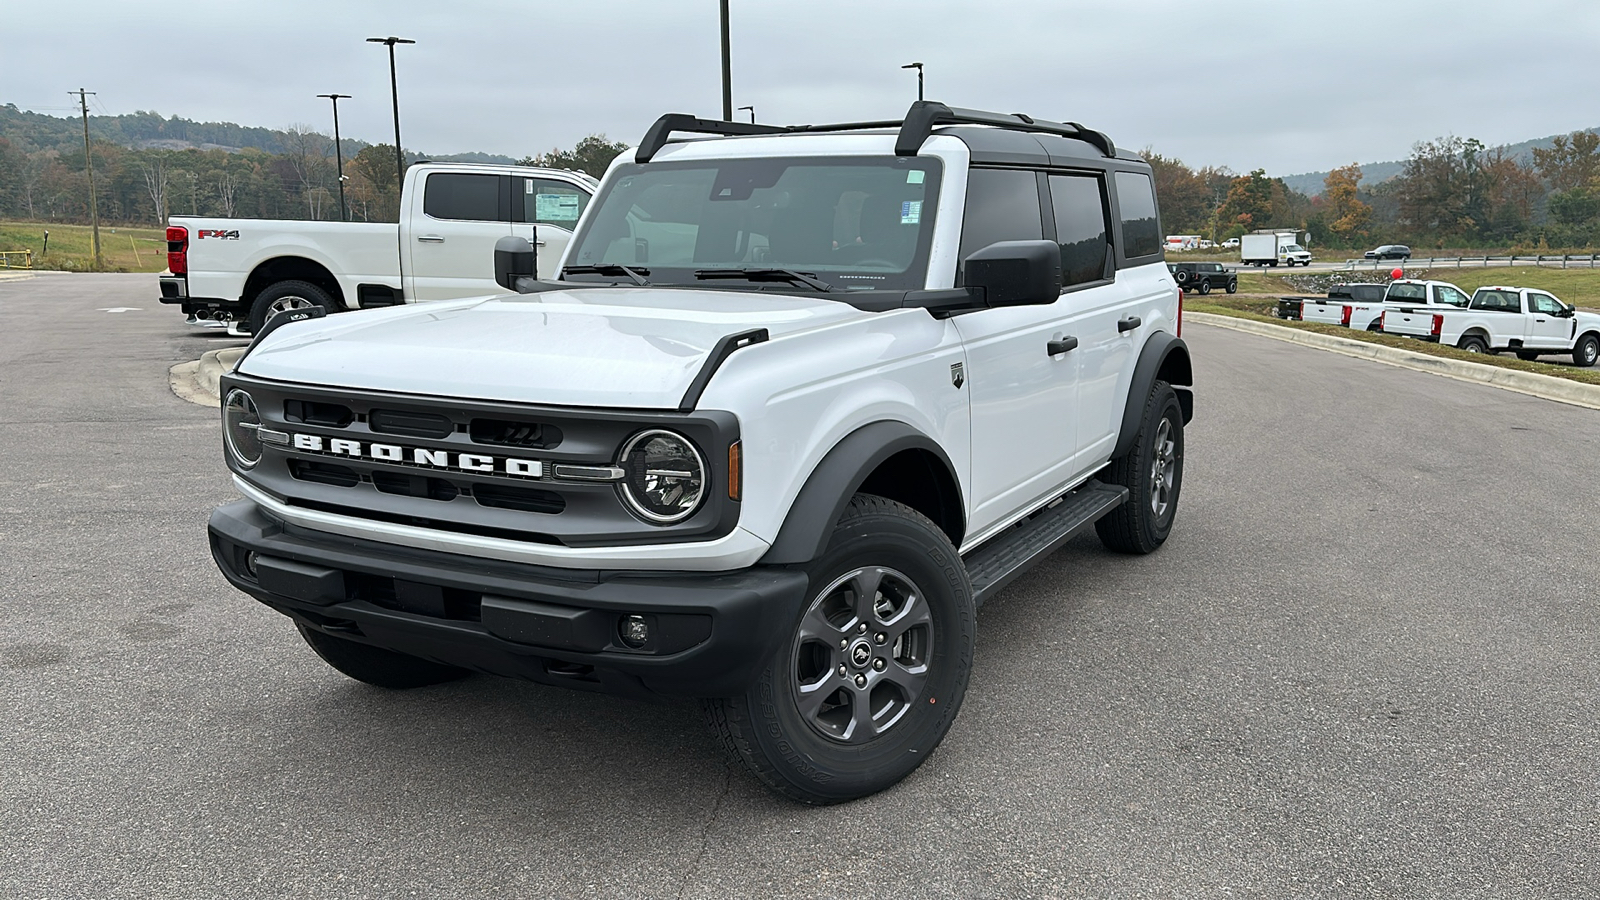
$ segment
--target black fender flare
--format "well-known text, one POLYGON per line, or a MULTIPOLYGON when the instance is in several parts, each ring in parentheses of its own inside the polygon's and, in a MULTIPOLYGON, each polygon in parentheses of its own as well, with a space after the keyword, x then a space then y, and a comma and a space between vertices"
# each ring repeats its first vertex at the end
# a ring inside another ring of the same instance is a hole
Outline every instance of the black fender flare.
POLYGON ((939 458, 958 486, 954 468, 948 456, 938 443, 906 423, 884 420, 862 426, 841 439, 823 458, 807 479, 790 507, 778 534, 759 564, 768 565, 801 564, 817 558, 825 549, 834 527, 850 501, 867 477, 882 463, 898 453, 913 449, 928 450, 939 458))
POLYGON ((1173 361, 1182 367, 1178 370, 1183 379, 1172 381, 1177 386, 1185 424, 1193 419, 1193 404, 1192 391, 1185 389, 1192 384, 1192 372, 1189 353, 1185 342, 1171 333, 1158 331, 1152 334, 1141 350, 1132 378, 1117 442, 1112 454, 1113 459, 1122 457, 1131 450, 1133 441, 1139 430, 1146 400, 1158 375, 1173 355, 1178 354, 1182 359, 1173 361))

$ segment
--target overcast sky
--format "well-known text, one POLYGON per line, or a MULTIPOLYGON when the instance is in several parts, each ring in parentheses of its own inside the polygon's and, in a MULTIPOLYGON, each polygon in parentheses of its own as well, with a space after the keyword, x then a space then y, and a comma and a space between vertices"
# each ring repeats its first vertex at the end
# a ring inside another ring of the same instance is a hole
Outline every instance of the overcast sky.
MULTIPOLYGON (((1119 146, 1154 149, 1187 162, 1288 175, 1344 164, 1405 158, 1413 142, 1451 133, 1501 144, 1600 125, 1600 111, 1589 100, 1600 75, 1600 0, 973 0, 731 0, 734 105, 754 105, 761 121, 788 123, 899 117, 915 95, 915 76, 903 63, 924 61, 930 100, 1082 123, 1108 133, 1119 146)), ((327 92, 355 95, 341 104, 342 134, 377 143, 392 139, 386 50, 362 39, 394 33, 419 43, 398 48, 402 137, 407 148, 437 154, 476 150, 518 156, 571 145, 593 131, 634 144, 661 112, 720 115, 717 1, 713 0, 320 0, 130 3, 125 0, 82 0, 69 4, 7 2, 0 68, 0 101, 63 116, 73 88, 99 91, 91 111, 115 114, 147 109, 197 120, 274 127, 303 123, 331 132, 327 92)))

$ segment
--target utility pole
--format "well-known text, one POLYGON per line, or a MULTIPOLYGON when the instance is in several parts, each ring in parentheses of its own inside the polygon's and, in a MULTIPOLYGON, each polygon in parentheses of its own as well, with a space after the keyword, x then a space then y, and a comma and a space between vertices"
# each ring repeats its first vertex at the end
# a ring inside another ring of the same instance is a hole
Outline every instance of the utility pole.
POLYGON ((341 214, 341 221, 348 221, 348 213, 345 198, 344 176, 342 169, 342 151, 338 115, 338 99, 349 99, 352 95, 342 95, 335 93, 317 96, 321 98, 326 98, 332 100, 338 180, 341 214))
POLYGON ((729 0, 720 0, 721 34, 722 96, 722 120, 733 121, 731 81, 730 35, 729 26, 729 0))
POLYGON ((103 263, 98 223, 97 202, 90 149, 90 141, 88 128, 86 96, 94 94, 97 92, 87 92, 82 88, 76 92, 68 91, 69 95, 75 93, 79 96, 84 130, 84 140, 89 187, 95 263, 96 269, 103 268, 103 263))
POLYGON ((391 89, 393 105, 393 116, 395 135, 395 146, 397 158, 397 193, 403 185, 405 166, 400 134, 398 102, 394 49, 396 44, 416 44, 413 40, 390 36, 369 38, 367 42, 384 44, 388 46, 391 75, 391 89))
POLYGON ((913 62, 913 63, 901 66, 902 69, 916 69, 918 81, 918 101, 924 100, 924 64, 921 62, 913 62))

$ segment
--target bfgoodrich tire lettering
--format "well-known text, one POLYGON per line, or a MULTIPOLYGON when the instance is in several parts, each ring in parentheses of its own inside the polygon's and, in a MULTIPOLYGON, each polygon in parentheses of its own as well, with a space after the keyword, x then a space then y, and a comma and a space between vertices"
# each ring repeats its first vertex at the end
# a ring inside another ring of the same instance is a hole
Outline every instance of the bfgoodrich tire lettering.
POLYGON ((1127 487, 1130 493, 1127 501, 1096 522, 1097 533, 1106 548, 1116 552, 1146 554, 1158 548, 1168 536, 1175 516, 1182 484, 1184 443, 1182 410, 1175 391, 1168 383, 1156 380, 1146 401, 1139 432, 1130 451, 1123 457, 1112 462, 1101 476, 1103 481, 1127 487))
POLYGON ((970 586, 956 550, 938 527, 908 506, 873 495, 856 495, 838 521, 825 552, 807 567, 813 594, 787 639, 775 652, 753 686, 742 696, 706 702, 707 719, 726 748, 771 789, 793 799, 817 805, 867 796, 895 784, 916 768, 940 742, 958 711, 969 679, 974 643, 974 610, 970 586), (882 714, 882 721, 861 731, 850 731, 857 708, 882 714), (900 676, 891 666, 924 670, 920 677, 900 676), (921 633, 922 646, 895 636, 921 633), (828 697, 840 702, 822 713, 828 697))

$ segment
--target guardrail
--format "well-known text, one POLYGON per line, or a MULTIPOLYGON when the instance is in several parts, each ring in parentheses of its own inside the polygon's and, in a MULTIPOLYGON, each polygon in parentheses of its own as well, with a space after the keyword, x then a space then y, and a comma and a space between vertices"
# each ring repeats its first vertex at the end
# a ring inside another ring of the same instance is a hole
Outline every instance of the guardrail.
POLYGON ((14 268, 25 269, 33 269, 32 253, 31 249, 19 251, 0 251, 0 268, 10 269, 14 268))
POLYGON ((1472 256, 1413 258, 1402 260, 1346 259, 1344 270, 1370 269, 1375 271, 1394 267, 1411 268, 1482 268, 1502 266, 1533 266, 1569 268, 1600 268, 1600 254, 1576 255, 1567 254, 1557 255, 1472 256))

